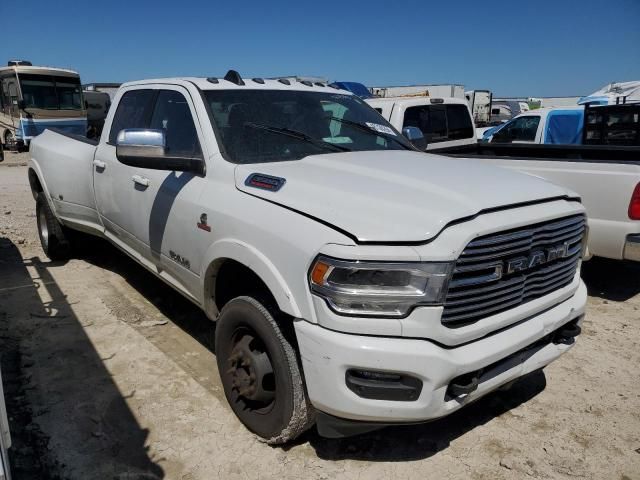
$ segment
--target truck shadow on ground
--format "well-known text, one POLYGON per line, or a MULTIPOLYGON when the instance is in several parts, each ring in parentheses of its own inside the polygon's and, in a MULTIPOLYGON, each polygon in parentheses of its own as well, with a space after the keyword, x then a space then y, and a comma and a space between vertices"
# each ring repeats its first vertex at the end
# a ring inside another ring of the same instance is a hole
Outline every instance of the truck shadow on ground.
POLYGON ((607 300, 624 302, 640 293, 640 263, 636 262, 626 262, 596 257, 582 264, 582 278, 587 286, 589 295, 607 300))
POLYGON ((535 371, 521 378, 507 391, 494 392, 479 400, 444 418, 424 424, 388 427, 378 431, 353 437, 340 439, 326 439, 321 437, 313 430, 304 435, 301 440, 308 441, 320 458, 327 460, 349 460, 396 462, 426 459, 448 448, 451 442, 476 428, 489 422, 528 401, 543 391, 546 385, 546 379, 543 371, 535 371))
MULTIPOLYGON (((473 429, 488 422, 531 399, 544 390, 546 381, 544 373, 538 370, 517 381, 509 391, 494 393, 468 406, 446 418, 425 424, 388 427, 382 430, 354 437, 336 440, 321 438, 314 428, 302 436, 292 445, 282 447, 285 451, 293 446, 307 442, 313 447, 320 458, 330 460, 352 459, 372 461, 403 461, 428 458, 447 448, 452 441, 473 429)), ((175 324, 214 354, 213 343, 215 329, 201 310, 150 273, 106 242, 96 239, 97 247, 88 249, 80 254, 80 258, 102 268, 107 269, 119 275, 175 324)))
POLYGON ((214 346, 215 324, 208 319, 202 310, 143 267, 131 259, 105 240, 98 238, 89 238, 88 242, 78 253, 77 257, 98 267, 106 269, 119 275, 134 289, 144 297, 166 317, 214 354, 214 346))
POLYGON ((90 472, 90 478, 101 478, 164 479, 164 470, 149 455, 146 443, 150 432, 138 424, 125 399, 86 333, 86 327, 75 314, 72 306, 51 273, 65 264, 57 262, 42 261, 39 257, 23 258, 18 248, 8 239, 0 238, 0 352, 13 445, 10 451, 14 480, 59 478, 59 472, 66 478, 55 452, 64 448, 67 460, 73 458, 72 465, 66 465, 75 472, 90 472))

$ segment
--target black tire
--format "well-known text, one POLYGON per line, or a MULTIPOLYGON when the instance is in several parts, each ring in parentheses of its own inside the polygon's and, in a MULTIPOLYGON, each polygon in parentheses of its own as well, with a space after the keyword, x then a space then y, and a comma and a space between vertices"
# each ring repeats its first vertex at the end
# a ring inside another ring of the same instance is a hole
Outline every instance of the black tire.
POLYGON ((64 260, 69 258, 71 248, 69 242, 65 229, 55 217, 52 212, 45 196, 44 192, 38 192, 36 200, 36 214, 38 233, 43 251, 52 260, 64 260))
POLYGON ((254 297, 242 296, 229 301, 222 310, 216 326, 215 347, 217 362, 226 397, 234 413, 247 428, 269 444, 282 444, 294 439, 314 424, 314 410, 309 402, 304 386, 304 381, 295 350, 268 309, 254 297))

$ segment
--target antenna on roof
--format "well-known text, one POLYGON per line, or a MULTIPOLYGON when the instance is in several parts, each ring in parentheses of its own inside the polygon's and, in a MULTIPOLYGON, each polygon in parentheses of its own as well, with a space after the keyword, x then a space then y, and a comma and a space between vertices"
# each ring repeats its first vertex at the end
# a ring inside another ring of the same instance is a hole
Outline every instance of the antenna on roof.
POLYGON ((245 84, 240 75, 237 71, 233 70, 229 70, 223 79, 240 86, 244 86, 245 84))

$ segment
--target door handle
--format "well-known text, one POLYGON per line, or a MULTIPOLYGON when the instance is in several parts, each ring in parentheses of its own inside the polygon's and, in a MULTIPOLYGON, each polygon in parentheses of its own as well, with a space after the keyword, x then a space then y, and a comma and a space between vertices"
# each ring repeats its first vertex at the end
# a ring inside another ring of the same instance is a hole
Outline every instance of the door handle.
POLYGON ((105 169, 106 167, 106 163, 102 161, 95 159, 93 161, 93 165, 98 169, 105 169))
POLYGON ((133 174, 132 179, 136 184, 146 187, 150 186, 150 181, 148 178, 138 175, 134 175, 133 174))

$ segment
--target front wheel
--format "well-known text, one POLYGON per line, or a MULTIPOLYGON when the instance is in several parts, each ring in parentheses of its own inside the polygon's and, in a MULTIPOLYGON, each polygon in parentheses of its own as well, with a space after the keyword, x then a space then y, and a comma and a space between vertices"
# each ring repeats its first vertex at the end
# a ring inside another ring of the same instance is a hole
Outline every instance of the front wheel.
POLYGON ((296 438, 313 424, 314 413, 304 388, 304 383, 295 350, 267 308, 253 297, 243 296, 232 300, 225 305, 217 322, 215 344, 217 362, 226 398, 235 414, 246 427, 270 444, 281 444, 296 438))
POLYGON ((36 200, 36 213, 38 233, 43 251, 51 260, 61 260, 69 258, 70 250, 69 241, 66 234, 65 229, 56 218, 50 208, 44 193, 39 191, 36 200))

